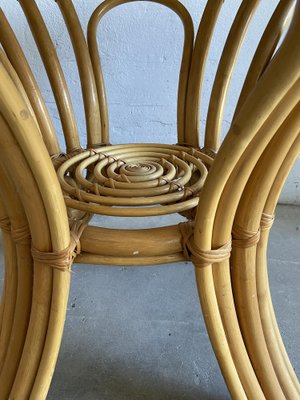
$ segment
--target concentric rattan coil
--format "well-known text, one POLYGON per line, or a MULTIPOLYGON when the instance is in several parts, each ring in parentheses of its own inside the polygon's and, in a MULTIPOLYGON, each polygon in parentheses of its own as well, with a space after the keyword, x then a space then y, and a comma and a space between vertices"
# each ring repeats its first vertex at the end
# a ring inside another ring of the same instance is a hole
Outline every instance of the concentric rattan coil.
POLYGON ((158 144, 132 144, 126 145, 108 146, 96 149, 84 151, 65 161, 58 170, 58 174, 62 187, 66 194, 68 205, 72 207, 108 215, 132 215, 132 211, 138 216, 169 214, 169 213, 185 211, 194 207, 198 204, 198 197, 207 175, 207 156, 192 148, 158 144))

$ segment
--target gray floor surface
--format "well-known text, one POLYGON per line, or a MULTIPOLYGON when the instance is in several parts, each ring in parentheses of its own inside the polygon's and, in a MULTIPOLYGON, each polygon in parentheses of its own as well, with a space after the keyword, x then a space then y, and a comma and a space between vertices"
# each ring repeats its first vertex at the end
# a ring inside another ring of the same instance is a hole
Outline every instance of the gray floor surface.
MULTIPOLYGON (((48 396, 49 400, 196 400, 218 400, 230 398, 209 342, 199 305, 192 264, 188 263, 139 268, 125 267, 74 266, 66 325, 61 349, 51 388, 48 396)), ((300 344, 300 206, 278 206, 276 214, 276 221, 272 230, 269 248, 269 275, 275 309, 285 343, 298 376, 300 372, 299 352, 300 344)), ((150 219, 145 225, 145 220, 137 219, 130 222, 130 227, 157 226, 158 220, 150 219)), ((100 224, 112 225, 111 219, 100 218, 100 224)), ((159 222, 167 224, 175 220, 160 218, 159 222)), ((114 227, 121 224, 116 217, 113 221, 114 227)), ((0 269, 0 281, 4 277, 0 269)))

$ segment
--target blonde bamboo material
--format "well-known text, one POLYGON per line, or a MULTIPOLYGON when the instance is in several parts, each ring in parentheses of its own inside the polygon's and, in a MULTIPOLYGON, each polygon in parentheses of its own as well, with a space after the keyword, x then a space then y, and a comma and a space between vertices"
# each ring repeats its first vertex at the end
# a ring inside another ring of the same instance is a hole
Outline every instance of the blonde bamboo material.
POLYGON ((79 71, 83 97, 85 112, 87 135, 87 143, 88 147, 92 147, 101 143, 102 142, 100 114, 98 97, 94 75, 91 61, 86 41, 77 15, 75 9, 71 0, 56 0, 59 6, 67 26, 74 50, 79 71))
POLYGON ((6 54, 18 75, 30 101, 36 117, 47 148, 50 154, 55 154, 61 151, 60 150, 59 146, 51 120, 46 106, 36 81, 18 41, 1 8, 0 10, 0 42, 6 54))
POLYGON ((5 260, 5 276, 0 309, 0 399, 43 400, 47 397, 63 333, 69 291, 71 264, 97 264, 117 266, 146 266, 193 260, 199 296, 208 333, 231 397, 235 400, 295 400, 300 398, 299 384, 282 341, 271 299, 267 270, 267 249, 268 235, 279 193, 300 149, 300 47, 299 43, 300 13, 300 0, 296 2, 289 28, 283 39, 284 26, 292 1, 279 2, 264 32, 247 74, 229 131, 218 152, 220 129, 227 92, 239 50, 258 1, 243 1, 230 29, 216 74, 209 106, 204 149, 199 150, 199 109, 207 55, 223 1, 208 0, 194 44, 192 17, 178 0, 152 0, 173 10, 180 18, 184 27, 184 43, 178 93, 178 145, 158 144, 135 144, 109 145, 108 110, 96 37, 98 24, 103 16, 114 7, 137 0, 105 0, 94 11, 88 26, 88 47, 72 0, 57 1, 69 32, 79 71, 86 119, 88 149, 80 149, 75 119, 64 76, 51 39, 35 1, 20 0, 43 60, 57 102, 67 145, 67 154, 60 152, 48 113, 30 68, 4 13, 0 10, 0 191, 0 220, 3 232, 5 260), (146 229, 110 229, 88 224, 94 213, 123 217, 149 216, 179 213, 188 217, 189 221, 176 225, 146 229))
POLYGON ((195 41, 194 49, 192 57, 191 69, 190 71, 188 85, 187 103, 186 110, 187 110, 185 124, 185 142, 197 147, 199 146, 200 126, 200 102, 202 91, 202 86, 207 58, 214 30, 220 10, 223 4, 223 0, 209 0, 206 6, 200 23, 195 41))
POLYGON ((245 100, 253 89, 262 74, 267 67, 275 51, 284 30, 285 22, 289 11, 293 2, 292 0, 287 0, 278 4, 265 30, 257 48, 251 63, 240 94, 235 111, 234 118, 240 110, 245 100))
MULTIPOLYGON (((48 168, 40 168, 41 160, 46 160, 46 149, 38 133, 34 120, 30 118, 29 113, 24 113, 26 108, 16 89, 8 79, 6 71, 0 66, 1 81, 5 81, 6 85, 1 93, 5 95, 0 101, 1 110, 21 146, 26 157, 24 168, 19 168, 24 157, 12 140, 12 135, 8 136, 9 131, 3 126, 2 145, 6 152, 10 164, 24 194, 29 194, 23 197, 25 210, 29 218, 33 243, 36 248, 53 250, 58 251, 67 247, 70 239, 66 212, 61 191, 58 184, 54 169, 48 157, 48 168), (47 241, 47 223, 49 224, 48 245, 47 241), (28 170, 27 177, 24 182, 24 172, 28 170), (30 199, 34 195, 35 200, 34 205, 30 199), (30 164, 32 171, 28 169, 26 162, 30 164), (43 216, 45 224, 40 223, 43 216), (40 198, 40 211, 38 206, 40 198), (49 187, 48 182, 52 182, 49 187)), ((54 271, 49 267, 35 261, 35 281, 33 287, 33 302, 28 332, 20 364, 10 396, 18 398, 27 398, 32 388, 41 392, 44 399, 52 377, 52 373, 56 360, 62 333, 69 283, 69 275, 62 272, 54 271), (52 278, 54 274, 54 280, 52 286, 52 278)))
POLYGON ((225 44, 216 74, 213 86, 208 110, 205 137, 205 147, 214 151, 218 150, 220 143, 220 133, 223 113, 226 97, 233 70, 243 39, 252 16, 258 4, 258 0, 243 0, 232 26, 225 44))
MULTIPOLYGON (((231 227, 234 213, 239 198, 238 193, 234 191, 234 184, 236 184, 240 181, 246 181, 246 177, 242 177, 241 169, 235 174, 229 180, 222 196, 222 200, 218 206, 218 212, 215 218, 215 227, 222 226, 222 230, 215 228, 216 232, 213 237, 213 246, 218 246, 218 243, 223 243, 228 234, 224 228, 224 226, 231 227), (224 210, 226 208, 226 215, 225 217, 224 210)), ((273 396, 280 398, 280 388, 276 382, 274 372, 272 382, 269 381, 272 375, 272 366, 270 360, 267 362, 268 357, 264 347, 261 345, 265 342, 261 330, 260 332, 260 336, 253 340, 256 344, 261 346, 262 353, 259 353, 263 359, 259 366, 255 365, 256 374, 262 379, 263 385, 267 385, 267 390, 277 387, 277 389, 272 393, 266 394, 266 397, 273 396), (263 368, 263 378, 261 374, 261 368, 263 368)), ((223 271, 217 264, 214 269, 214 280, 217 294, 220 289, 220 294, 219 298, 223 305, 227 319, 229 315, 228 308, 228 304, 230 304, 230 299, 224 298, 224 288, 230 284, 229 266, 227 273, 228 273, 227 280, 224 280, 225 264, 223 267, 223 271)), ((234 338, 232 326, 228 331, 229 337, 233 337, 232 342, 233 353, 237 350, 237 338, 234 338)), ((259 155, 257 141, 253 148, 252 157, 259 155)), ((252 291, 248 298, 252 300, 251 307, 252 312, 254 309, 254 303, 252 293, 252 291)), ((242 374, 244 364, 239 364, 239 373, 242 374)), ((251 168, 251 162, 249 158, 247 160, 247 168, 251 168)), ((254 331, 251 329, 251 338, 254 337, 254 331)), ((245 290, 245 283, 243 283, 243 294, 245 290)), ((248 266, 250 263, 250 259, 247 259, 248 266)), ((238 351, 238 356, 240 356, 242 352, 238 351)), ((248 319, 249 317, 250 313, 246 313, 248 319)), ((256 327, 258 326, 258 320, 255 326, 256 327)), ((249 272, 250 265, 247 269, 249 272)), ((253 158, 253 166, 255 162, 253 158)), ((246 251, 250 252, 247 248, 246 251)), ((234 258, 232 262, 234 263, 234 258)))
POLYGON ((34 0, 19 0, 26 17, 40 53, 51 84, 59 113, 68 151, 71 151, 80 147, 77 128, 73 108, 64 75, 52 41, 42 17, 34 0))
MULTIPOLYGON (((178 131, 178 144, 185 143, 186 136, 185 131, 186 102, 188 79, 190 68, 193 49, 194 33, 193 23, 190 15, 184 6, 177 0, 149 0, 155 3, 161 4, 173 10, 180 18, 183 24, 184 30, 184 39, 183 52, 180 73, 178 91, 177 127, 178 131)), ((107 104, 100 58, 97 42, 97 27, 102 17, 113 8, 119 5, 141 0, 106 0, 97 7, 91 17, 88 26, 88 43, 90 52, 95 75, 100 105, 103 137, 103 143, 109 143, 108 120, 108 115, 107 104)))
POLYGON ((31 115, 37 124, 37 120, 32 107, 30 101, 24 88, 15 70, 6 55, 3 49, 1 47, 0 50, 0 61, 3 65, 9 74, 14 83, 18 89, 18 90, 22 96, 31 115))
MULTIPOLYGON (((237 182, 246 182, 247 178, 243 175, 241 170, 237 168, 237 172, 233 174, 228 181, 220 202, 218 206, 218 212, 215 218, 215 226, 227 226, 228 228, 232 226, 232 221, 239 198, 237 190, 241 190, 237 182), (226 214, 223 213, 226 208, 226 214)), ((224 299, 224 287, 229 284, 230 276, 227 277, 227 284, 224 280, 224 273, 218 265, 215 266, 214 273, 216 291, 220 290, 220 297, 225 308, 227 311, 228 304, 230 304, 230 299, 224 299)), ((259 149, 257 141, 250 148, 252 147, 251 159, 248 155, 246 166, 247 164, 247 171, 251 171, 251 165, 255 165, 256 158, 253 157, 259 157, 259 149)), ((272 383, 266 383, 272 375, 272 368, 270 360, 263 370, 265 374, 263 380, 269 388, 275 387, 276 381, 274 374, 272 383)), ((213 245, 218 247, 219 243, 225 242, 228 234, 224 228, 221 230, 216 228, 216 233, 213 237, 213 245)), ((270 124, 266 124, 263 131, 259 136, 262 138, 267 139, 267 133, 271 134, 272 130, 270 124)), ((264 339, 261 330, 260 333, 260 339, 256 338, 257 345, 262 345, 264 339)), ((264 365, 267 361, 267 356, 265 352, 260 355, 264 358, 259 365, 264 365)), ((235 337, 232 341, 233 345, 233 352, 237 351, 237 340, 235 337)), ((268 396, 279 396, 280 390, 277 383, 277 390, 274 390, 274 393, 268 396)), ((232 326, 228 331, 229 337, 233 336, 233 329, 232 326)), ((272 124, 276 123, 276 118, 271 119, 272 124)), ((240 364, 239 372, 242 373, 242 368, 240 364)), ((254 304, 252 300, 252 312, 254 309, 254 304)), ((239 350, 237 356, 242 355, 239 350)), ((242 166, 246 161, 241 161, 242 166)), ((230 314, 226 311, 226 317, 230 314)), ((259 375, 260 371, 255 373, 259 375)))
MULTIPOLYGON (((4 280, 2 290, 0 296, 0 336, 1 334, 2 327, 3 309, 4 311, 5 296, 6 288, 5 290, 6 284, 5 278, 4 280)), ((2 204, 0 199, 0 220, 6 220, 7 217, 3 203, 2 204)), ((1 234, 3 229, 4 228, 1 228, 1 234)))
MULTIPOLYGON (((261 324, 259 310, 259 305, 255 300, 257 296, 255 264, 255 259, 256 247, 255 246, 245 249, 238 247, 234 248, 232 258, 232 270, 234 285, 234 294, 242 330, 252 362, 263 387, 267 380, 259 370, 263 368, 266 358, 266 352, 267 344, 264 339, 268 337, 264 333, 261 324)), ((264 203, 272 182, 277 169, 293 141, 298 134, 299 118, 299 106, 289 116, 289 117, 280 128, 273 139, 268 146, 251 175, 243 194, 235 219, 235 224, 242 227, 247 231, 256 231, 259 229, 260 217, 264 203), (282 140, 282 134, 285 132, 290 132, 285 138, 285 143, 280 146, 279 150, 275 152, 282 140), (251 220, 246 224, 244 219, 248 219, 251 215, 251 220), (253 198, 254 192, 256 197, 255 203, 253 198)), ((282 389, 287 398, 295 398, 296 394, 290 381, 285 376, 286 369, 281 369, 279 360, 272 360, 272 354, 270 354, 273 366, 282 389)), ((267 373, 267 377, 270 378, 270 367, 266 366, 264 368, 267 373)), ((265 392, 269 389, 265 387, 265 392)))
POLYGON ((2 371, 9 342, 13 323, 15 305, 17 288, 17 282, 15 278, 17 273, 16 250, 13 242, 9 234, 2 232, 3 240, 3 245, 5 256, 5 281, 7 282, 5 286, 5 296, 3 312, 2 319, 2 326, 0 340, 0 371, 2 371))
MULTIPOLYGON (((1 183, 1 188, 0 193, 2 200, 6 207, 11 223, 11 238, 15 249, 14 254, 16 262, 16 268, 14 276, 10 277, 6 275, 5 279, 11 284, 16 284, 15 299, 12 295, 6 299, 6 304, 15 304, 11 317, 13 321, 10 334, 6 346, 2 347, 6 352, 2 368, 0 374, 0 398, 6 399, 9 395, 22 352, 24 343, 26 336, 29 319, 31 304, 32 274, 32 265, 30 244, 25 237, 17 236, 13 233, 20 229, 25 232, 27 231, 21 228, 27 227, 27 220, 22 205, 16 195, 13 187, 6 177, 7 175, 6 171, 0 167, 1 183)), ((8 261, 8 269, 11 261, 8 261)))
POLYGON ((82 264, 91 264, 117 266, 148 266, 179 262, 186 261, 185 255, 181 252, 179 253, 160 256, 146 256, 137 258, 133 257, 103 256, 103 255, 84 253, 84 252, 77 256, 74 262, 82 264))
MULTIPOLYGON (((43 348, 47 328, 49 312, 46 311, 50 305, 52 285, 52 271, 48 271, 41 265, 34 265, 33 300, 29 325, 26 339, 21 359, 11 392, 11 396, 18 398, 28 398, 35 378, 43 348)), ((22 166, 22 171, 20 168, 20 172, 27 183, 27 191, 30 190, 31 194, 28 193, 28 200, 33 194, 35 197, 35 202, 31 206, 31 213, 36 215, 36 221, 30 219, 37 227, 40 238, 40 245, 44 246, 44 242, 47 238, 47 232, 44 231, 44 226, 39 226, 41 216, 45 216, 45 212, 43 204, 38 202, 40 195, 38 191, 34 191, 30 184, 30 176, 24 174, 27 168, 26 163, 22 162, 22 156, 14 145, 14 161, 10 154, 10 160, 4 159, 6 163, 12 165, 13 160, 15 163, 15 169, 17 168, 16 164, 19 163, 19 167, 22 166)), ((1 128, 3 134, 8 133, 7 138, 12 139, 9 130, 2 125, 1 128)), ((2 140, 1 145, 4 151, 5 147, 2 140)), ((10 141, 7 145, 11 145, 10 141)))
POLYGON ((103 228, 95 226, 88 226, 83 233, 81 237, 81 250, 83 252, 105 256, 112 256, 117 253, 120 258, 134 256, 138 261, 140 257, 166 256, 182 252, 182 242, 180 232, 177 225, 172 226, 148 229, 140 230, 122 230, 121 233, 125 241, 120 241, 120 230, 114 229, 103 228))
MULTIPOLYGON (((297 66, 299 61, 299 49, 295 47, 297 19, 295 18, 293 23, 284 43, 269 67, 268 73, 264 75, 258 84, 255 92, 247 100, 243 108, 243 112, 238 115, 215 160, 200 199, 196 220, 195 235, 195 240, 198 246, 204 250, 220 246, 228 241, 234 216, 234 206, 231 199, 238 199, 238 194, 233 191, 234 186, 230 186, 231 200, 230 204, 233 211, 228 215, 229 211, 226 207, 227 223, 222 219, 222 229, 217 231, 220 236, 214 238, 214 243, 211 242, 211 235, 219 200, 225 184, 233 170, 240 156, 256 132, 256 138, 260 137, 262 147, 266 145, 270 136, 257 134, 258 130, 267 119, 268 123, 265 127, 269 135, 273 134, 296 104, 299 91, 299 70, 297 66), (295 56, 295 62, 289 71, 285 71, 285 55, 290 54, 288 50, 293 52, 295 56), (277 118, 278 106, 282 111, 281 118, 277 118), (287 92, 286 100, 279 102, 287 92), (286 73, 291 72, 287 80, 286 73), (226 162, 224 162, 223 154, 226 158, 226 162), (205 231, 205 235, 199 233, 205 231), (273 89, 276 94, 272 95, 273 89), (290 89, 294 83, 294 88, 290 89)), ((224 336, 220 332, 218 309, 216 303, 211 268, 197 269, 199 292, 204 314, 211 316, 207 324, 210 335, 213 339, 217 353, 223 349, 224 336)), ((229 372, 234 378, 234 370, 232 370, 232 362, 230 358, 223 364, 223 372, 232 395, 233 394, 228 375, 229 372)), ((274 398, 282 397, 280 387, 273 378, 274 386, 267 388, 272 391, 277 387, 274 398)), ((252 149, 253 167, 259 155, 259 147, 256 139, 255 144, 255 153, 252 149)), ((251 170, 250 161, 248 158, 246 162, 240 164, 249 175, 251 170)), ((242 181, 242 169, 235 169, 239 177, 238 182, 242 181)), ((234 180, 237 190, 241 190, 242 186, 238 189, 238 183, 234 180)), ((238 385, 238 381, 233 384, 234 388, 238 385)), ((221 369, 223 360, 220 361, 221 369)), ((243 181, 247 180, 245 175, 243 181)))
MULTIPOLYGON (((298 396, 300 397, 300 384, 293 368, 291 364, 282 340, 279 328, 277 324, 276 318, 272 302, 271 297, 266 268, 267 268, 267 255, 268 231, 264 231, 258 246, 257 253, 257 265, 258 263, 257 271, 262 273, 263 277, 260 276, 260 284, 263 289, 267 291, 267 301, 269 309, 268 315, 271 320, 267 322, 268 328, 271 326, 277 341, 277 345, 280 351, 286 367, 293 382, 294 386, 298 392, 298 396)), ((279 195, 281 192, 285 181, 300 152, 300 136, 298 135, 277 174, 267 199, 263 212, 269 215, 274 215, 276 205, 278 201, 279 195)))

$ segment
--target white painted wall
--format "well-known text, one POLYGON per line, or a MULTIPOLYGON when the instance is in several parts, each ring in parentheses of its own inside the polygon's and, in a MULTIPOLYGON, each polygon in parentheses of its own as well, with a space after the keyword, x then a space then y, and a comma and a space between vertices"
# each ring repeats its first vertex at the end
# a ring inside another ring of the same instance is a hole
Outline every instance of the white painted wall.
MULTIPOLYGON (((176 141, 176 101, 178 76, 182 46, 182 29, 180 21, 177 16, 162 6, 148 2, 139 2, 120 6, 105 16, 99 31, 99 39, 109 104, 111 138, 113 143, 154 141, 171 143, 176 141)), ((37 0, 61 59, 69 86, 83 143, 85 142, 85 124, 78 75, 72 49, 58 7, 53 0, 37 0)), ((278 0, 262 0, 254 18, 243 46, 232 82, 224 116, 223 136, 228 129, 239 91, 252 56, 265 25, 278 0)), ((17 0, 0 0, 1 5, 16 33, 34 70, 54 122, 57 132, 61 132, 59 117, 45 72, 39 60, 39 56, 26 22, 17 0)), ((209 56, 203 94, 201 121, 203 129, 205 123, 208 100, 212 82, 222 47, 235 12, 241 0, 226 0, 220 15, 220 21, 214 37, 209 56)), ((281 197, 281 202, 300 204, 300 164, 299 159, 288 180, 281 197)), ((85 30, 90 15, 100 0, 73 0, 85 30)), ((190 12, 197 27, 206 2, 205 0, 181 0, 190 12)))

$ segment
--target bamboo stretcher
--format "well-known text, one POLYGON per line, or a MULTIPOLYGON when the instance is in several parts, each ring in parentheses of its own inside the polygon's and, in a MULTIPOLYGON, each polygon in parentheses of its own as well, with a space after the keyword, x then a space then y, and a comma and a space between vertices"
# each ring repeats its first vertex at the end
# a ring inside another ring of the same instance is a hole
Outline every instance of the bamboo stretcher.
POLYGON ((59 112, 66 145, 65 154, 60 148, 51 119, 40 90, 24 53, 2 9, 0 15, 0 222, 3 238, 5 273, 0 309, 0 399, 41 400, 47 397, 62 338, 73 262, 82 263, 139 266, 191 260, 194 264, 200 301, 208 333, 226 384, 233 399, 300 400, 300 386, 283 344, 272 303, 267 272, 267 244, 279 195, 290 170, 299 154, 300 142, 300 1, 280 1, 263 33, 245 79, 229 131, 221 145, 220 134, 226 97, 236 61, 250 22, 259 1, 242 1, 226 40, 214 81, 208 109, 203 148, 199 147, 201 94, 209 48, 223 1, 208 0, 195 39, 192 17, 178 0, 152 0, 174 11, 183 25, 184 39, 178 90, 177 145, 141 144, 109 145, 108 107, 97 39, 98 26, 105 14, 115 7, 135 0, 105 0, 96 8, 89 21, 86 38, 71 0, 56 0, 69 33, 78 67, 86 120, 87 149, 81 147, 72 101, 56 50, 35 0, 19 0, 44 64, 59 112), (148 216, 179 213, 186 217, 186 221, 177 225, 139 230, 119 230, 90 225, 89 221, 94 213, 110 216, 148 216))

